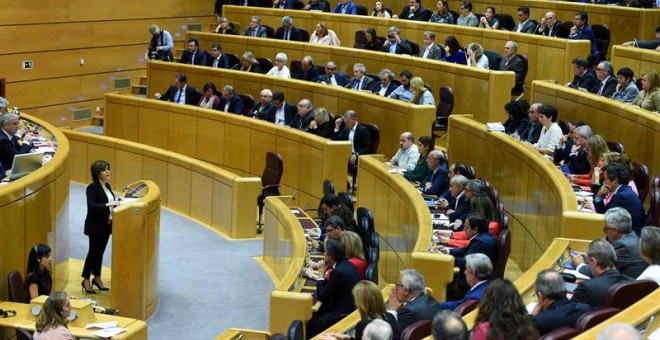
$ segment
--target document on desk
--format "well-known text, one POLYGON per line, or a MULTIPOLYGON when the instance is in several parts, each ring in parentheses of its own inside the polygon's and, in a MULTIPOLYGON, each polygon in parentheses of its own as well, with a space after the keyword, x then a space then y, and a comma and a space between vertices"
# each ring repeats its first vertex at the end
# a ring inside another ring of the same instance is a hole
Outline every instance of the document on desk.
POLYGON ((126 329, 124 328, 116 327, 112 327, 114 328, 102 329, 91 334, 104 338, 110 338, 119 334, 126 331, 126 329))
POLYGON ((583 280, 587 280, 591 278, 581 273, 576 270, 566 269, 563 270, 564 273, 572 274, 577 278, 575 279, 583 280))
POLYGON ((118 326, 118 322, 116 321, 109 321, 111 322, 95 323, 91 323, 86 326, 87 329, 95 328, 104 329, 114 328, 118 326))

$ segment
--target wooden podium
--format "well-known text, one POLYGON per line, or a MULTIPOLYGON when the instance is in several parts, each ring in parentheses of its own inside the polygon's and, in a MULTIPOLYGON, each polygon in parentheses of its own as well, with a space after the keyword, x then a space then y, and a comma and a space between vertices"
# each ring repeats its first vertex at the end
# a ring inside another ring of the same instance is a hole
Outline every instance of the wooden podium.
POLYGON ((154 313, 158 305, 158 271, 160 224, 160 188, 152 181, 145 180, 136 182, 127 186, 127 190, 122 204, 113 210, 112 274, 111 307, 119 310, 121 316, 135 319, 146 320, 154 313))

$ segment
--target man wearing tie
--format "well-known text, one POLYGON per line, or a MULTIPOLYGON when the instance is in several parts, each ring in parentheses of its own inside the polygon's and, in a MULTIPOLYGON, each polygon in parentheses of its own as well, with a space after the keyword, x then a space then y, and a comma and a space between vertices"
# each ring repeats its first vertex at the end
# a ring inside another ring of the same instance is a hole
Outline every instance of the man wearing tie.
POLYGON ((317 82, 324 84, 335 86, 343 87, 347 85, 351 80, 342 72, 335 73, 336 67, 336 63, 330 60, 325 67, 325 74, 319 76, 317 82))
POLYGON ((300 29, 293 26, 293 19, 289 16, 284 16, 282 19, 282 26, 278 28, 275 34, 276 39, 292 41, 303 41, 302 36, 300 29))
POLYGON ((369 90, 373 86, 372 84, 373 80, 370 77, 366 76, 366 68, 362 63, 358 63, 353 65, 353 77, 351 81, 344 87, 346 88, 353 89, 357 91, 364 90, 369 90))
POLYGON ((595 84, 589 91, 592 93, 603 96, 608 98, 612 96, 615 91, 618 84, 618 79, 613 74, 613 67, 611 63, 607 61, 603 61, 605 62, 601 62, 597 65, 596 76, 597 80, 595 84))
MULTIPOLYGON (((5 171, 11 169, 13 161, 15 155, 29 153, 32 147, 31 143, 27 141, 23 142, 22 137, 18 135, 19 119, 19 115, 12 113, 4 113, 0 118, 0 124, 1 128, 0 135, 0 166, 5 171)), ((0 177, 4 177, 4 172, 0 176, 0 177)))
POLYGON ((250 20, 249 26, 247 28, 244 33, 244 36, 248 36, 257 37, 267 38, 267 33, 266 28, 261 26, 260 23, 260 17, 258 16, 252 16, 250 20))
POLYGON ((297 108, 298 110, 297 115, 293 119, 289 126, 299 130, 306 131, 309 129, 310 122, 314 119, 313 110, 313 105, 309 99, 302 99, 298 104, 297 108))
POLYGON ((227 56, 222 53, 222 48, 220 44, 213 44, 211 50, 211 57, 209 61, 208 66, 215 68, 220 68, 229 69, 229 60, 227 56))
POLYGON ((185 64, 198 65, 202 65, 204 66, 208 64, 207 57, 207 52, 203 51, 198 48, 199 44, 197 39, 188 39, 188 45, 187 50, 183 52, 182 56, 179 62, 185 64))
POLYGON ((160 100, 174 102, 174 103, 183 105, 185 104, 192 105, 196 105, 199 101, 202 95, 196 88, 188 86, 186 83, 187 79, 186 75, 179 73, 175 78, 175 84, 169 87, 165 94, 161 95, 161 93, 155 93, 155 98, 160 100))

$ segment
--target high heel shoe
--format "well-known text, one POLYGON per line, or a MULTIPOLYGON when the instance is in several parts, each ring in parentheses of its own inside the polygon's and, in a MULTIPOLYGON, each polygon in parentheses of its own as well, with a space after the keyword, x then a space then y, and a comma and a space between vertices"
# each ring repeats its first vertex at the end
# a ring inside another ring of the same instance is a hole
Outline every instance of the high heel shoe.
POLYGON ((98 289, 98 290, 103 291, 107 291, 111 290, 109 288, 100 286, 100 284, 95 281, 97 280, 91 280, 91 281, 92 286, 96 286, 98 289))
POLYGON ((81 283, 82 289, 84 291, 88 294, 96 294, 96 291, 93 289, 88 290, 85 286, 84 282, 86 281, 84 279, 81 283))

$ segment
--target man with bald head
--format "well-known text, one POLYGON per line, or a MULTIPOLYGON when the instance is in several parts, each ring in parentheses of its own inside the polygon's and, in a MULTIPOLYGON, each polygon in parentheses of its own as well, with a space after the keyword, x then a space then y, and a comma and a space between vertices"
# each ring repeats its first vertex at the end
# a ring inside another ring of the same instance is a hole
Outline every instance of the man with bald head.
POLYGON ((275 110, 275 107, 272 101, 273 97, 273 92, 269 89, 263 89, 260 94, 260 101, 255 106, 255 107, 248 112, 247 116, 257 118, 264 120, 268 117, 272 110, 275 110))
POLYGON ((535 33, 536 34, 545 36, 556 37, 558 34, 561 35, 560 33, 562 29, 562 25, 561 21, 557 20, 555 12, 547 12, 543 18, 542 17, 535 33))
POLYGON ((535 103, 530 106, 528 114, 529 119, 529 123, 525 129, 519 136, 521 141, 525 141, 531 144, 537 143, 539 139, 541 131, 543 127, 539 119, 539 108, 543 105, 540 103, 535 103))
POLYGON ((391 164, 394 166, 402 167, 408 170, 414 170, 420 155, 412 133, 410 132, 405 132, 400 135, 399 143, 400 148, 391 160, 391 164))
POLYGON ((314 65, 314 62, 311 56, 305 56, 301 61, 302 68, 296 79, 316 82, 318 77, 323 73, 320 68, 314 65))
POLYGON ((469 339, 469 333, 466 325, 459 314, 448 310, 442 310, 434 316, 432 324, 432 336, 434 340, 465 340, 469 339))
POLYGON ((297 108, 298 110, 297 114, 292 121, 289 126, 299 130, 306 131, 309 129, 309 125, 313 118, 314 117, 313 112, 313 105, 309 99, 303 99, 298 102, 297 108))

